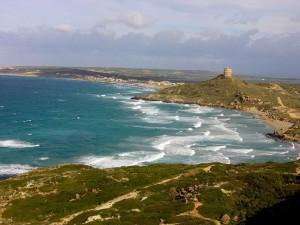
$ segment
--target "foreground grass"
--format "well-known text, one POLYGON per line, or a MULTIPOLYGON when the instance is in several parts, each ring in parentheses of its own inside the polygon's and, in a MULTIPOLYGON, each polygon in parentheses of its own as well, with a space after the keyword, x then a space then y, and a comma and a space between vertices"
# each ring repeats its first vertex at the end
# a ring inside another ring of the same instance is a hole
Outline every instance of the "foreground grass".
POLYGON ((299 173, 300 161, 287 163, 246 164, 234 165, 215 164, 205 165, 153 165, 142 167, 130 167, 102 170, 80 165, 68 165, 34 171, 30 173, 0 182, 0 224, 63 224, 139 224, 143 225, 162 224, 217 224, 219 220, 224 222, 224 214, 229 220, 229 224, 243 224, 262 210, 289 199, 300 192, 299 173), (106 203, 129 193, 137 193, 134 197, 119 199, 110 205, 103 207, 106 203), (191 213, 196 204, 201 205, 191 213))

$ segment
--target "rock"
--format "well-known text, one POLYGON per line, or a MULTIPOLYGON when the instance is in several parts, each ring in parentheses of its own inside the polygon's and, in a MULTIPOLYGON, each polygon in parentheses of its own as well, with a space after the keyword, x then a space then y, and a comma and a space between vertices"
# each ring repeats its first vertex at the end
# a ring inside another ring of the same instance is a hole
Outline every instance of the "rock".
POLYGON ((187 192, 184 188, 181 188, 181 192, 184 194, 188 193, 187 192))
POLYGON ((238 222, 239 221, 239 217, 238 216, 234 216, 233 219, 234 222, 238 222))
POLYGON ((194 196, 190 193, 189 192, 186 196, 187 199, 192 199, 193 197, 194 196))
POLYGON ((76 197, 77 200, 80 199, 80 193, 79 195, 77 192, 76 197))
POLYGON ((231 219, 229 215, 228 214, 224 214, 221 219, 221 224, 222 224, 226 225, 229 224, 231 219))
POLYGON ((194 188, 193 187, 189 187, 188 190, 188 192, 194 192, 194 188))

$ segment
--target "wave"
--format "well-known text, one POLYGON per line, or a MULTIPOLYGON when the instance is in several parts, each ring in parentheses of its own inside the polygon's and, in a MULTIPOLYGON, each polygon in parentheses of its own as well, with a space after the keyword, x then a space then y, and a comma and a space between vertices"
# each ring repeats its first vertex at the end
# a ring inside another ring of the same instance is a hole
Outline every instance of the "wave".
POLYGON ((164 152, 166 155, 171 156, 177 155, 182 156, 192 156, 195 154, 195 150, 193 149, 192 148, 195 143, 195 142, 199 141, 199 136, 196 135, 192 136, 170 136, 164 135, 155 139, 152 143, 152 147, 157 150, 164 152))
POLYGON ((180 117, 179 116, 175 116, 174 119, 176 121, 180 121, 180 117))
POLYGON ((240 135, 236 130, 237 129, 231 129, 227 127, 226 127, 224 123, 218 123, 220 124, 213 125, 213 128, 217 129, 217 131, 221 131, 221 132, 226 134, 219 135, 220 139, 222 137, 227 139, 227 137, 226 133, 231 135, 232 139, 242 142, 243 140, 243 139, 240 135))
POLYGON ((139 105, 135 106, 131 108, 135 110, 141 109, 141 106, 139 105))
POLYGON ((221 153, 217 153, 219 154, 202 155, 201 157, 198 157, 198 161, 197 163, 201 162, 202 163, 213 163, 217 162, 226 164, 230 164, 231 162, 230 158, 226 156, 221 153))
POLYGON ((247 154, 254 151, 254 149, 227 149, 226 152, 236 153, 247 154))
POLYGON ((5 148, 31 148, 38 147, 41 145, 37 144, 34 144, 27 142, 16 140, 0 140, 0 147, 5 148))
POLYGON ((221 145, 223 146, 213 146, 201 147, 200 150, 202 150, 215 151, 213 152, 219 151, 223 149, 226 149, 226 145, 221 145))
POLYGON ((0 175, 8 176, 20 174, 28 172, 36 168, 28 165, 14 164, 0 164, 0 175))
POLYGON ((39 160, 44 161, 49 159, 49 157, 40 157, 39 160))
POLYGON ((219 111, 213 108, 208 107, 204 106, 192 105, 184 105, 189 108, 183 110, 181 111, 197 114, 202 114, 209 113, 214 111, 215 112, 219 112, 219 111))
POLYGON ((233 114, 228 115, 231 117, 238 117, 242 116, 242 115, 238 113, 235 113, 233 114))
POLYGON ((79 160, 80 163, 83 163, 92 166, 100 168, 111 168, 125 166, 143 165, 145 163, 149 163, 161 159, 166 155, 163 152, 157 153, 143 151, 139 151, 137 152, 131 152, 121 153, 111 156, 89 156, 81 157, 79 160))
POLYGON ((146 129, 160 130, 164 130, 177 131, 181 129, 179 128, 163 127, 161 126, 145 126, 135 125, 131 125, 131 127, 146 129))
POLYGON ((165 150, 166 147, 171 144, 171 140, 166 140, 168 141, 165 141, 155 145, 153 145, 153 147, 159 150, 165 150))
POLYGON ((198 122, 194 124, 194 128, 200 128, 202 125, 202 121, 198 121, 198 122))

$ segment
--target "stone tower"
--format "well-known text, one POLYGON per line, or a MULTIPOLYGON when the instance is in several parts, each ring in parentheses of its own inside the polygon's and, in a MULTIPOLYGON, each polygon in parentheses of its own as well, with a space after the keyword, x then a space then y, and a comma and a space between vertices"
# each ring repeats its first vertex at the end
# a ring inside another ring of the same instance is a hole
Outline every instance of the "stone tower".
POLYGON ((228 67, 224 68, 224 77, 226 78, 230 78, 230 80, 233 76, 233 72, 232 68, 228 67))

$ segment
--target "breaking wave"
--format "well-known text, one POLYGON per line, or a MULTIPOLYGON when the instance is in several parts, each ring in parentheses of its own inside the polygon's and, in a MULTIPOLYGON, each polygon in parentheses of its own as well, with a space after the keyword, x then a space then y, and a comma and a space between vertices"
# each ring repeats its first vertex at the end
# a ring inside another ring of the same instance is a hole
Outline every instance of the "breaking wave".
POLYGON ((27 142, 16 140, 0 140, 0 147, 5 148, 31 148, 38 147, 41 145, 37 144, 34 144, 27 142))
POLYGON ((162 159, 165 155, 165 153, 161 152, 158 153, 156 152, 136 151, 138 152, 131 152, 121 153, 111 156, 88 156, 82 157, 78 160, 80 164, 81 163, 100 168, 109 168, 126 166, 143 165, 144 163, 148 163, 162 159))
POLYGON ((28 165, 14 164, 0 164, 0 175, 8 176, 20 174, 31 171, 32 170, 36 168, 28 165))

